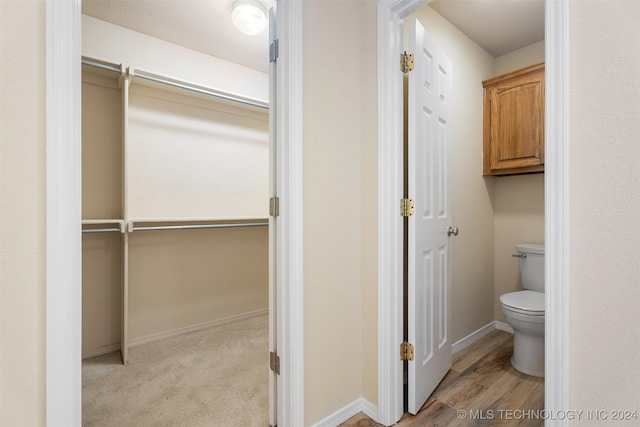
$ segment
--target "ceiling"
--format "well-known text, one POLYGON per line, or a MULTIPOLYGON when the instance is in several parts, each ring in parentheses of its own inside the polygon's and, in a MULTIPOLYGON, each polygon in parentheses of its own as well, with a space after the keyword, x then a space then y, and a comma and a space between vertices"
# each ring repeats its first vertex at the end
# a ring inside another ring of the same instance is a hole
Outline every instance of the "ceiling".
MULTIPOLYGON (((244 35, 235 28, 231 20, 231 12, 233 0, 82 0, 82 13, 138 32, 210 55, 266 73, 268 72, 268 29, 255 36, 244 35)), ((263 4, 272 5, 275 0, 262 0, 263 4)))
MULTIPOLYGON (((266 73, 268 69, 268 29, 256 36, 247 36, 236 30, 231 21, 231 7, 234 0, 82 0, 82 13, 139 32, 266 73)), ((493 56, 498 56, 544 39, 544 0, 435 0, 429 5, 493 56)), ((269 6, 276 0, 261 0, 269 6)))
POLYGON ((544 40, 545 32, 544 12, 545 13, 544 0, 435 0, 429 5, 491 55, 496 57, 534 43, 544 40))

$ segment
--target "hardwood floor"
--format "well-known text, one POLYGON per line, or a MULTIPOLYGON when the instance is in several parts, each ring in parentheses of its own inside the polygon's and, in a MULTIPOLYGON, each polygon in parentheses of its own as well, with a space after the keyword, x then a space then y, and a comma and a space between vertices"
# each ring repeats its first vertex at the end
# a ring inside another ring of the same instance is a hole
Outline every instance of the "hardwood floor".
MULTIPOLYGON (((513 335, 503 331, 495 330, 465 349, 453 356, 453 366, 431 396, 416 415, 407 414, 396 425, 401 427, 434 426, 544 426, 541 412, 544 407, 544 378, 538 378, 525 375, 515 370, 511 365, 510 360, 513 349, 513 335)), ((362 413, 342 424, 343 427, 382 427, 362 413)))

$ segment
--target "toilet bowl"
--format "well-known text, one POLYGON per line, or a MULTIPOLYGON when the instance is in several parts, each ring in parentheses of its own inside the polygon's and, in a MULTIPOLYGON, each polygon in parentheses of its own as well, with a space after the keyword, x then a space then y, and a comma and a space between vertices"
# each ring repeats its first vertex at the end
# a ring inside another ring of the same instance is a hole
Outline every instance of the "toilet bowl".
POLYGON ((520 263, 520 271, 524 290, 501 295, 500 300, 502 311, 506 321, 514 329, 514 348, 511 363, 515 369, 525 374, 540 377, 544 377, 545 342, 544 338, 545 306, 544 281, 544 245, 521 244, 516 246, 517 253, 520 263))

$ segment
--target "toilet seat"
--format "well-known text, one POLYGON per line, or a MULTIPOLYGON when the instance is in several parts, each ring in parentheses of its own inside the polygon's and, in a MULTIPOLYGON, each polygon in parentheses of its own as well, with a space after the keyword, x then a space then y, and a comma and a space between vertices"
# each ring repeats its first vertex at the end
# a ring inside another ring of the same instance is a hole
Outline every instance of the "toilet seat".
POLYGON ((501 295, 500 300, 502 306, 506 309, 514 312, 531 316, 545 316, 545 294, 528 290, 513 292, 501 295))

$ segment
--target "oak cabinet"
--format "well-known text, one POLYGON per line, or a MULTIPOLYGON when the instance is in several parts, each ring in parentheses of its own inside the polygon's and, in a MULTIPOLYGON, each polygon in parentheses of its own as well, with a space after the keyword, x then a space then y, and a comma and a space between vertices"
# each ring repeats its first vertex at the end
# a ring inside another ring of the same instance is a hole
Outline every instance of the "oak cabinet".
POLYGON ((484 93, 483 152, 483 175, 506 175, 539 172, 544 172, 544 62, 483 81, 484 93))

